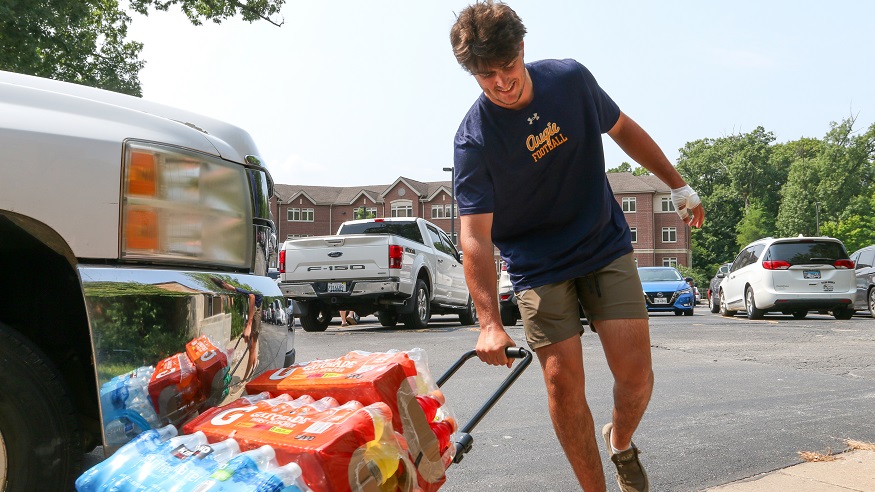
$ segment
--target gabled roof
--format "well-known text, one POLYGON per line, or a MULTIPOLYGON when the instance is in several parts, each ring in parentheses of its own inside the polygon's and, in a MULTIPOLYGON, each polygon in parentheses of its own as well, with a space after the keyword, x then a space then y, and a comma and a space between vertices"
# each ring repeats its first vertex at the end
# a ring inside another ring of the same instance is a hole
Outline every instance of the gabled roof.
POLYGON ((621 173, 607 173, 609 183, 614 193, 663 193, 670 192, 670 188, 659 180, 656 176, 650 175, 636 176, 628 172, 621 173))
POLYGON ((385 188, 381 195, 383 199, 394 187, 400 183, 404 183, 409 188, 419 197, 423 197, 427 195, 428 188, 428 184, 407 178, 402 176, 397 179, 392 184, 385 188))
POLYGON ((425 201, 430 201, 436 198, 439 193, 443 191, 449 195, 453 194, 451 181, 441 181, 437 182, 432 182, 426 183, 428 186, 428 190, 426 196, 425 201))

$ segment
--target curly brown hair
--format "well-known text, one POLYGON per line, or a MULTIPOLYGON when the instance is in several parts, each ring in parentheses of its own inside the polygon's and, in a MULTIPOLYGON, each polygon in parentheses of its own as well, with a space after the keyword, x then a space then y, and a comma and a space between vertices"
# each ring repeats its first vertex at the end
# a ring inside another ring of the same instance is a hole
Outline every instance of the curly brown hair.
POLYGON ((526 29, 517 13, 504 3, 485 0, 469 5, 458 14, 455 22, 450 31, 450 39, 456 59, 465 70, 472 74, 484 71, 488 68, 508 63, 519 54, 521 43, 526 33, 526 29))

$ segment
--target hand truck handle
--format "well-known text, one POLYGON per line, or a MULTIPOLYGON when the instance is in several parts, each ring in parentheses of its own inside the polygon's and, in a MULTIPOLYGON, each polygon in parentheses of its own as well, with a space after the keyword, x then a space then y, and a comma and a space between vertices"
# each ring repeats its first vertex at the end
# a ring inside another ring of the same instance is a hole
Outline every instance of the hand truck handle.
MULTIPOLYGON (((471 419, 461 428, 459 440, 455 444, 455 454, 454 463, 459 463, 463 457, 472 448, 473 440, 470 433, 530 364, 532 360, 532 352, 520 347, 507 347, 504 352, 508 358, 522 359, 471 419)), ((477 356, 476 350, 470 350, 464 354, 435 382, 439 388, 470 359, 477 356)))

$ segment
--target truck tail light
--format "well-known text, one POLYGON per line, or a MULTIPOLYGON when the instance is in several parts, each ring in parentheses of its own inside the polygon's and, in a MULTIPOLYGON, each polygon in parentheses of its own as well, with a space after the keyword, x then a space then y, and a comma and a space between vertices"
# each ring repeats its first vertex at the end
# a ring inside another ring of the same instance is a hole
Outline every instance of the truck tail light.
POLYGON ((835 261, 833 266, 838 269, 854 269, 855 265, 853 261, 849 259, 841 259, 843 260, 839 260, 835 261))
POLYGON ((769 270, 787 270, 791 266, 789 262, 778 260, 772 261, 763 261, 762 265, 764 269, 769 270))
POLYGON ((281 250, 279 251, 278 260, 278 272, 281 273, 285 273, 285 264, 286 252, 285 250, 281 250))
POLYGON ((389 245, 389 268, 392 269, 392 268, 399 269, 402 267, 403 253, 403 247, 398 245, 389 245))

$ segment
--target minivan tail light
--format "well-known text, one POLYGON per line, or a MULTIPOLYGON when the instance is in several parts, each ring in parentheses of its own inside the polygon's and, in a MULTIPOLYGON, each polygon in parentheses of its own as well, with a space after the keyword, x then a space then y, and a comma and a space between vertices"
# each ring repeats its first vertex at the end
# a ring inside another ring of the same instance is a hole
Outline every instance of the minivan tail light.
POLYGON ((763 261, 762 265, 764 269, 769 270, 787 270, 791 266, 789 262, 778 260, 772 261, 763 261))
POLYGON ((278 263, 278 272, 281 273, 285 273, 285 265, 286 251, 284 250, 280 250, 279 252, 278 263))
POLYGON ((403 247, 398 245, 389 245, 389 268, 392 269, 392 268, 399 269, 402 267, 403 251, 403 247))
POLYGON ((838 268, 849 269, 854 269, 855 265, 854 261, 853 261, 849 259, 842 259, 834 262, 833 266, 838 269, 838 268))

